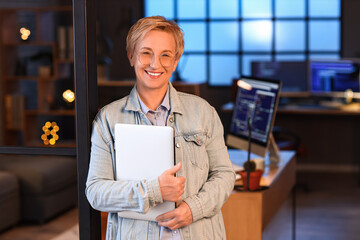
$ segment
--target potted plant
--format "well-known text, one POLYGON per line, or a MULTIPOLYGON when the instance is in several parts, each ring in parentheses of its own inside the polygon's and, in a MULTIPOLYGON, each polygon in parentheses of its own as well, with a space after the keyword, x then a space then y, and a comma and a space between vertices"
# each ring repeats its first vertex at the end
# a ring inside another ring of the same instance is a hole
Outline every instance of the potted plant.
POLYGON ((254 161, 250 160, 251 161, 247 161, 242 165, 244 166, 244 170, 240 171, 239 172, 243 182, 244 190, 249 190, 251 191, 260 189, 260 180, 263 173, 263 170, 259 169, 256 169, 256 165, 254 161))

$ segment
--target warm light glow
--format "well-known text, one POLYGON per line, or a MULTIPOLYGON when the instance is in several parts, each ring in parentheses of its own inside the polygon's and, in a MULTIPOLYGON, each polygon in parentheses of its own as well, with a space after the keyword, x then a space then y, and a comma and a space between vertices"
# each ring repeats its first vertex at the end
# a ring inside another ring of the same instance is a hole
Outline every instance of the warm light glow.
POLYGON ((50 144, 53 145, 56 143, 55 139, 53 138, 52 137, 49 141, 50 144))
POLYGON ((28 39, 31 34, 31 31, 28 29, 24 27, 23 27, 21 28, 20 29, 21 39, 25 41, 28 39))
POLYGON ((50 128, 51 127, 51 123, 49 121, 47 122, 46 122, 44 126, 47 128, 50 128))
POLYGON ((238 80, 237 84, 238 86, 239 87, 249 91, 252 89, 252 86, 248 83, 242 80, 238 80))
POLYGON ((69 90, 64 91, 63 94, 63 98, 65 101, 70 103, 74 101, 75 100, 75 96, 74 92, 68 89, 69 90))
POLYGON ((56 122, 51 122, 47 121, 42 128, 44 134, 41 135, 41 139, 45 145, 55 145, 56 141, 60 138, 59 137, 57 134, 57 133, 59 130, 59 128, 56 122))

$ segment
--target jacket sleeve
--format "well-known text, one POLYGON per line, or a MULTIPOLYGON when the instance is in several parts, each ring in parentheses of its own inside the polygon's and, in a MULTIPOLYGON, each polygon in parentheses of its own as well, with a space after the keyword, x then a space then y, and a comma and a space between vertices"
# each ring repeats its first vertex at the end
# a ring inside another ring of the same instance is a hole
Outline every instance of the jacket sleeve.
POLYGON ((90 205, 95 209, 101 211, 108 212, 133 211, 141 213, 145 213, 157 204, 163 202, 161 195, 158 179, 134 181, 126 181, 122 180, 116 181, 114 177, 115 173, 113 162, 114 162, 114 156, 113 142, 107 122, 101 120, 98 113, 98 117, 94 120, 91 139, 91 152, 89 169, 85 192, 90 205))
POLYGON ((211 217, 220 212, 223 205, 230 195, 233 189, 235 180, 235 174, 225 145, 223 133, 223 127, 219 118, 214 108, 212 108, 212 125, 210 128, 208 135, 208 140, 206 144, 206 151, 208 156, 209 166, 209 173, 208 178, 199 192, 195 195, 187 197, 184 201, 188 204, 192 212, 194 222, 205 217, 211 217))

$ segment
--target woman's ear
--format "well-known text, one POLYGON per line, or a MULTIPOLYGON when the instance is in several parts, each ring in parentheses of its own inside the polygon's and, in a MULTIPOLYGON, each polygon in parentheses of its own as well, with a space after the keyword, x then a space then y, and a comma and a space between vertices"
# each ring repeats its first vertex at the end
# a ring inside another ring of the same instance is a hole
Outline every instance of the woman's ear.
POLYGON ((128 58, 131 66, 132 68, 134 66, 134 62, 133 55, 129 53, 127 53, 128 58))

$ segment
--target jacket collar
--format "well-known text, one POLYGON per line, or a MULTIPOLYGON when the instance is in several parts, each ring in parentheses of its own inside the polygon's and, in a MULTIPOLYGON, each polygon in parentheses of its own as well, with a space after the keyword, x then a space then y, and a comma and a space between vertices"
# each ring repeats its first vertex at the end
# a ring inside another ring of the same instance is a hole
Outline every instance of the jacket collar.
MULTIPOLYGON (((169 83, 169 96, 170 102, 171 112, 176 113, 182 114, 183 112, 183 108, 177 92, 170 82, 169 83)), ((138 93, 136 88, 136 84, 135 84, 130 93, 126 103, 124 109, 128 111, 132 111, 141 112, 141 108, 140 104, 138 100, 138 93)))

